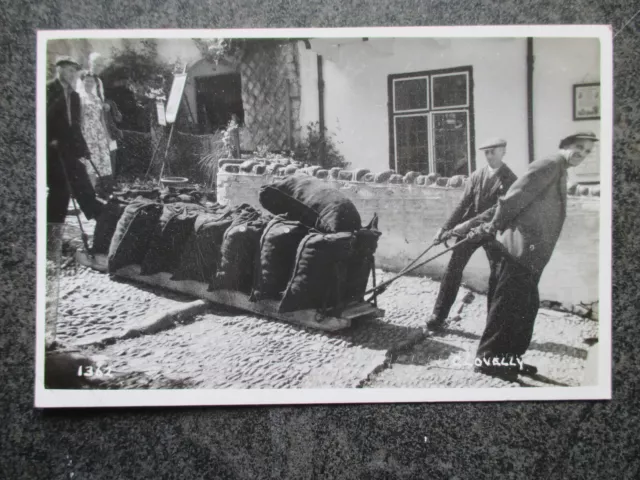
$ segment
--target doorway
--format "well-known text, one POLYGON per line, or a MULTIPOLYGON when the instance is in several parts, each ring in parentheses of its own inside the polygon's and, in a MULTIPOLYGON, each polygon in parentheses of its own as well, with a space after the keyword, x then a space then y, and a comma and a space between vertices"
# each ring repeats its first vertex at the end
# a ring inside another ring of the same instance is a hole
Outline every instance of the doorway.
POLYGON ((241 91, 241 74, 233 73, 195 78, 196 86, 196 98, 198 125, 201 134, 210 134, 226 128, 234 113, 242 126, 244 121, 244 112, 241 91))

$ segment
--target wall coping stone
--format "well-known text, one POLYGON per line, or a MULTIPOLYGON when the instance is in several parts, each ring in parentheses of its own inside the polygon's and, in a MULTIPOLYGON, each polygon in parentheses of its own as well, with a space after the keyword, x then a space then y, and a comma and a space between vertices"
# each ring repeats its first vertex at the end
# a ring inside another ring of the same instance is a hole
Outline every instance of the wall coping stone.
MULTIPOLYGON (((248 159, 222 159, 219 163, 219 175, 231 175, 261 177, 271 177, 271 181, 276 181, 281 178, 291 175, 301 175, 312 176, 321 180, 344 186, 350 185, 377 188, 409 189, 414 188, 420 189, 463 190, 468 180, 467 176, 458 175, 451 177, 443 177, 436 174, 420 175, 415 172, 410 172, 404 176, 394 173, 387 175, 385 180, 377 182, 374 180, 381 174, 388 174, 390 170, 374 173, 365 169, 345 170, 335 167, 328 170, 311 166, 291 163, 284 165, 281 159, 274 161, 255 157, 248 159), (240 171, 240 166, 249 160, 255 161, 251 172, 240 171), (267 170, 271 165, 272 171, 267 170), (264 165, 264 170, 260 167, 264 165), (261 171, 265 173, 255 173, 261 171)), ((600 185, 569 185, 567 191, 569 197, 600 197, 600 185)))

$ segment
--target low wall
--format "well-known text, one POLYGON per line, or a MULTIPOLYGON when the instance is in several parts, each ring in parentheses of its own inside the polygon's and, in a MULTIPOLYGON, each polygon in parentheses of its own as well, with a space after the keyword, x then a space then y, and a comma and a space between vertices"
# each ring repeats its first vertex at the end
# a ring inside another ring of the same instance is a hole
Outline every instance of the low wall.
MULTIPOLYGON (((397 272, 427 248, 436 232, 452 212, 461 196, 465 184, 458 179, 430 178, 421 185, 415 184, 415 178, 397 184, 347 181, 329 178, 325 180, 346 194, 356 205, 361 215, 363 224, 367 224, 375 212, 379 218, 379 228, 382 233, 376 255, 376 266, 397 272)), ((599 206, 599 189, 581 187, 570 191, 567 208, 567 219, 552 258, 544 273, 540 283, 541 300, 556 301, 566 305, 576 305, 581 302, 592 303, 598 300, 599 206)), ((247 203, 259 207, 258 193, 261 186, 282 179, 281 175, 276 174, 232 173, 220 170, 217 179, 218 202, 225 204, 236 204, 247 203)), ((479 249, 473 256, 464 272, 463 281, 470 289, 486 293, 488 277, 488 263, 483 249, 479 249)), ((414 272, 438 279, 442 276, 450 255, 446 254, 414 272)), ((439 247, 435 247, 431 252, 437 253, 439 247)))

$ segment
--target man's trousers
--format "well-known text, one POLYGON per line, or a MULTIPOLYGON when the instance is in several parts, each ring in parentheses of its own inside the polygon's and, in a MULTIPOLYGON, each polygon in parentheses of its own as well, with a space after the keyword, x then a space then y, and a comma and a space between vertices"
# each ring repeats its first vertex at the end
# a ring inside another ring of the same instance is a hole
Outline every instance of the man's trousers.
POLYGON ((62 159, 57 148, 49 147, 47 151, 47 185, 49 190, 47 200, 47 223, 64 223, 66 217, 71 194, 78 202, 80 208, 88 219, 96 218, 100 213, 102 204, 96 199, 96 195, 84 165, 77 159, 62 159), (67 178, 69 183, 68 187, 67 178))
MULTIPOLYGON (((453 251, 443 278, 442 278, 438 295, 433 311, 433 315, 440 320, 446 319, 457 296, 461 283, 463 272, 470 259, 475 252, 481 245, 469 242, 456 247, 453 251)), ((489 245, 482 245, 485 250, 489 263, 490 271, 487 300, 489 309, 496 278, 496 269, 501 257, 500 253, 498 252, 489 245)))
POLYGON ((535 273, 511 259, 502 257, 497 267, 495 287, 491 298, 486 327, 480 341, 476 358, 505 359, 515 359, 521 357, 529 347, 540 302, 538 288, 541 273, 535 273))

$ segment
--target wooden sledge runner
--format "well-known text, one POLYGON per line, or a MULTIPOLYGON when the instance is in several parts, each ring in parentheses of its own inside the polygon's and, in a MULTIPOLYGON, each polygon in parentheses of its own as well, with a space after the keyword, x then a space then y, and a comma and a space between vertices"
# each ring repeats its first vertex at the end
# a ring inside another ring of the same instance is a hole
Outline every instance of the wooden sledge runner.
MULTIPOLYGON (((225 290, 208 291, 208 284, 191 280, 179 281, 172 281, 170 273, 163 272, 152 275, 140 275, 141 266, 137 265, 130 265, 115 272, 116 276, 153 286, 159 287, 216 303, 236 308, 289 323, 325 331, 337 331, 350 327, 353 319, 364 317, 378 318, 384 316, 384 311, 366 302, 353 303, 338 312, 334 311, 332 316, 325 316, 318 311, 312 309, 286 313, 278 313, 279 302, 274 300, 264 300, 253 302, 249 300, 249 295, 237 291, 225 290)), ((98 254, 93 257, 89 256, 84 249, 77 249, 76 254, 76 261, 83 265, 101 272, 107 272, 107 255, 98 254)))

